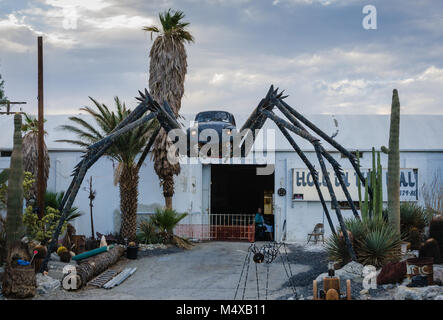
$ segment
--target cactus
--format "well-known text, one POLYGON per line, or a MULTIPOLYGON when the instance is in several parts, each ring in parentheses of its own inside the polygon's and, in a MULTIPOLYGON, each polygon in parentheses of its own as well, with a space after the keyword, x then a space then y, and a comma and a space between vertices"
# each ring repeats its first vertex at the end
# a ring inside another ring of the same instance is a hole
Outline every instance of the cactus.
MULTIPOLYGON (((362 201, 361 197, 361 183, 358 184, 358 192, 361 211, 362 219, 366 221, 371 218, 381 219, 382 217, 383 206, 382 177, 382 168, 380 158, 380 152, 376 152, 374 147, 372 149, 372 168, 368 175, 369 179, 366 179, 364 201, 362 201), (369 196, 369 189, 373 195, 372 201, 369 196), (376 159, 376 154, 377 156, 377 162, 376 159)), ((358 158, 358 165, 360 165, 358 158)))
POLYGON ((22 118, 20 114, 15 114, 14 119, 14 132, 13 149, 10 162, 7 197, 7 208, 6 229, 8 246, 15 242, 20 241, 24 234, 24 230, 22 218, 23 206, 23 183, 24 175, 23 166, 22 143, 21 127, 22 123, 22 118))
POLYGON ((399 233, 400 231, 400 163, 399 140, 400 118, 400 103, 397 89, 394 89, 393 94, 391 110, 390 135, 389 140, 389 149, 382 147, 382 151, 388 154, 388 176, 387 180, 388 186, 388 213, 390 222, 399 233))

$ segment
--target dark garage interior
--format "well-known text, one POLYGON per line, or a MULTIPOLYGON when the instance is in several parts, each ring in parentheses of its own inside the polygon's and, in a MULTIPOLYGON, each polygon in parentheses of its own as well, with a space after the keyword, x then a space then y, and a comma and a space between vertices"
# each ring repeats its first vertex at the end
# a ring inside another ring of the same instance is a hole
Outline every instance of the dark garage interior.
POLYGON ((216 214, 255 214, 258 208, 264 208, 264 197, 266 192, 273 194, 274 186, 274 173, 270 175, 257 175, 256 172, 257 165, 211 165, 211 213, 216 214))

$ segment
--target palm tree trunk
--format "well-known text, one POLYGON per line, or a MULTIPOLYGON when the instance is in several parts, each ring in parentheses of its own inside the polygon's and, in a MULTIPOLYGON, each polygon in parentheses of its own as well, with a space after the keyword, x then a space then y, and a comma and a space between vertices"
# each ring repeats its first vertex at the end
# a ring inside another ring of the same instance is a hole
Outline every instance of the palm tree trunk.
POLYGON ((139 179, 138 170, 132 164, 128 165, 124 164, 120 178, 120 206, 122 218, 121 231, 121 236, 128 239, 130 241, 136 240, 136 230, 137 226, 136 224, 138 201, 138 187, 139 179))

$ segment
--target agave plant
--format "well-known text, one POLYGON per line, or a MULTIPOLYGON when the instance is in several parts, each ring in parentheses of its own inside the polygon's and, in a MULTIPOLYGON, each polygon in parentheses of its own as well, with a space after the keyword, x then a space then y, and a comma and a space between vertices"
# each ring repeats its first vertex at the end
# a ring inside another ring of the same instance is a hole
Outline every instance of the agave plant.
POLYGON ((142 221, 140 224, 139 229, 139 233, 137 236, 139 241, 146 244, 150 244, 159 242, 159 240, 156 226, 150 220, 148 221, 142 221))
POLYGON ((407 235, 412 228, 416 228, 422 231, 430 222, 431 218, 426 210, 417 204, 413 202, 404 202, 400 204, 401 226, 401 232, 407 235))

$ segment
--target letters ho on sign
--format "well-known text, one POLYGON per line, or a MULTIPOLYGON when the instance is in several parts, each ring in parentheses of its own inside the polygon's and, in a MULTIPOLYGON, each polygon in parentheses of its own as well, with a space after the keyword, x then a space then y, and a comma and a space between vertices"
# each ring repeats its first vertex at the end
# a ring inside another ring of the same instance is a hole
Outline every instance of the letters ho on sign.
MULTIPOLYGON (((302 168, 298 169, 296 168, 292 170, 293 186, 293 201, 320 201, 315 187, 313 178, 308 169, 302 168)), ((418 201, 418 169, 400 169, 400 201, 418 201)), ((358 202, 358 185, 359 181, 356 172, 352 169, 343 169, 345 183, 352 198, 358 202)), ((328 172, 335 193, 338 201, 347 201, 344 194, 334 171, 331 168, 328 172)), ((331 201, 326 182, 321 171, 319 171, 319 184, 325 201, 331 201)), ((382 179, 383 185, 383 199, 387 202, 387 170, 383 169, 382 179)), ((362 168, 361 170, 366 179, 370 170, 362 168)), ((364 197, 364 186, 362 185, 362 197, 364 197)))

